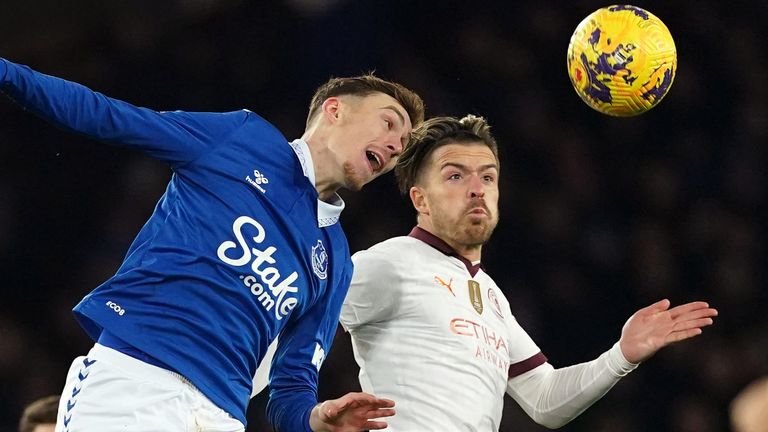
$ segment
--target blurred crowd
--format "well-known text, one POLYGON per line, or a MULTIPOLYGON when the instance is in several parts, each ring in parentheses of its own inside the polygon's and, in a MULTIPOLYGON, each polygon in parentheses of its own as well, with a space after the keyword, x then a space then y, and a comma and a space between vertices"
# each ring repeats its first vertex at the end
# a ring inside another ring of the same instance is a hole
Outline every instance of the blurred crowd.
MULTIPOLYGON (((613 344, 630 313, 663 297, 678 303, 703 299, 721 311, 716 323, 696 339, 661 352, 617 385, 606 397, 562 430, 600 432, 676 431, 704 432, 729 430, 728 405, 739 390, 768 371, 768 333, 766 277, 768 124, 768 29, 768 10, 756 1, 633 2, 663 19, 675 38, 679 59, 677 76, 667 97, 653 110, 636 118, 616 119, 589 109, 570 88, 564 56, 571 33, 583 17, 606 4, 594 1, 487 2, 374 0, 186 0, 113 2, 33 0, 5 0, 0 17, 0 55, 135 104, 160 110, 225 111, 247 108, 267 118, 293 140, 303 129, 309 96, 326 78, 370 71, 412 87, 426 100, 429 115, 484 115, 501 143, 501 222, 483 256, 486 269, 504 290, 514 313, 556 367, 591 360, 613 344)), ((0 108, 0 430, 13 430, 26 403, 61 389, 70 361, 92 345, 69 311, 79 299, 115 271, 132 239, 153 208, 171 174, 167 166, 151 159, 56 130, 2 98, 0 108)), ((391 175, 374 182, 358 194, 343 193, 347 206, 342 219, 353 252, 391 236, 407 234, 416 221, 408 202, 398 194, 391 175)), ((334 397, 359 388, 348 336, 340 331, 321 372, 320 397, 334 397)), ((541 431, 511 400, 507 399, 501 431, 541 431)), ((267 395, 259 395, 249 409, 249 432, 270 430, 263 413, 267 395)))

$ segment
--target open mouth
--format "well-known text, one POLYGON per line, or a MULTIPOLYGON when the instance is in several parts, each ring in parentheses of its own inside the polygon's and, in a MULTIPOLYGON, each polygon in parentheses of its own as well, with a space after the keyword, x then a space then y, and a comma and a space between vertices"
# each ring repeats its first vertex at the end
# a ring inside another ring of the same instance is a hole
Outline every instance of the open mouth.
POLYGON ((366 156, 371 166, 373 172, 377 172, 381 169, 382 165, 382 162, 379 155, 371 151, 366 151, 366 156))

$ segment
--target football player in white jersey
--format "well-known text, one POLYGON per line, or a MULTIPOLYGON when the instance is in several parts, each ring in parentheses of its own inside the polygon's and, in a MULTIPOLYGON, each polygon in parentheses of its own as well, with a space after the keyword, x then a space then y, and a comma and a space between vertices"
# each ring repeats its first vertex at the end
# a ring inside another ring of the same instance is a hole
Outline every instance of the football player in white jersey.
POLYGON ((556 370, 512 315, 507 298, 481 266, 481 249, 498 223, 499 163, 496 143, 485 120, 471 115, 464 118, 440 117, 429 120, 415 132, 416 142, 403 152, 395 170, 401 190, 409 195, 417 214, 417 225, 408 236, 392 238, 354 255, 355 268, 352 283, 342 309, 341 324, 351 335, 355 358, 359 365, 362 390, 395 400, 398 413, 389 419, 389 431, 498 431, 505 393, 509 394, 536 422, 553 429, 567 423, 604 395, 617 381, 664 346, 701 334, 702 327, 712 324, 717 311, 704 302, 694 302, 670 308, 670 302, 665 299, 637 311, 624 325, 619 341, 595 360, 556 370))

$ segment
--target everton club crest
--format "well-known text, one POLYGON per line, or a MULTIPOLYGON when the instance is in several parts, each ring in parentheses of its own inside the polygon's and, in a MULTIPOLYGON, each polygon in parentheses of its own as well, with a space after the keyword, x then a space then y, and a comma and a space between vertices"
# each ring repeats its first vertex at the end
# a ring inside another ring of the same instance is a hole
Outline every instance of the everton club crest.
POLYGON ((312 247, 312 265, 314 273, 321 279, 323 280, 327 278, 328 261, 329 261, 327 253, 325 248, 321 240, 318 240, 317 244, 312 247))
POLYGON ((472 280, 468 280, 468 284, 469 298, 472 305, 478 314, 482 314, 483 310, 483 305, 481 292, 479 282, 472 280))

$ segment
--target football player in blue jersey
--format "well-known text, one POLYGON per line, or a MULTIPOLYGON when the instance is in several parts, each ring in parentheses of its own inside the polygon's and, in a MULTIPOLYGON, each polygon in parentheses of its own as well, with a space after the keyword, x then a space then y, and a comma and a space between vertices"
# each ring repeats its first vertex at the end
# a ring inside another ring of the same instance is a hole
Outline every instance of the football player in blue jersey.
POLYGON ((243 431, 253 376, 273 340, 279 340, 271 365, 268 416, 278 431, 353 431, 385 428, 387 423, 377 419, 394 415, 394 402, 361 392, 317 404, 317 374, 333 339, 352 271, 348 244, 337 220, 345 204, 335 192, 341 188, 356 190, 391 169, 410 138, 411 129, 423 121, 424 107, 418 95, 402 86, 371 75, 332 79, 318 89, 311 102, 305 134, 289 142, 273 125, 248 110, 214 113, 151 110, 110 98, 78 84, 37 72, 0 58, 0 90, 17 103, 56 126, 98 140, 138 150, 168 163, 173 175, 153 214, 137 235, 117 273, 85 297, 74 309, 76 318, 96 343, 88 354, 73 361, 60 402, 57 431, 122 431, 126 430, 201 431, 243 431))

